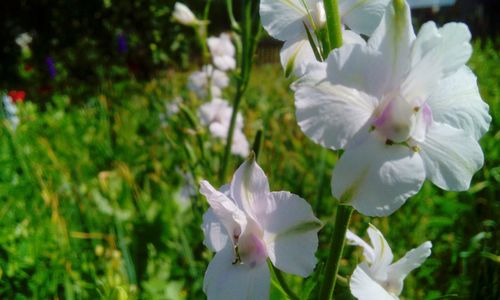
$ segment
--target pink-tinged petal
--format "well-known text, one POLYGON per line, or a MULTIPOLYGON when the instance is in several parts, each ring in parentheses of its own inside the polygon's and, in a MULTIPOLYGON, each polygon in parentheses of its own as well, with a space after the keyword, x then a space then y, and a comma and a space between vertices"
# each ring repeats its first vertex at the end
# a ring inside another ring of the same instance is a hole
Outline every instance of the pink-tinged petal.
POLYGON ((442 189, 456 191, 464 191, 469 189, 473 174, 481 168, 484 162, 484 156, 481 148, 477 141, 463 130, 457 129, 446 124, 434 122, 428 131, 424 142, 418 144, 425 166, 427 177, 436 185, 442 189))
POLYGON ((416 194, 420 189, 425 179, 425 172, 422 160, 419 155, 407 147, 400 145, 388 145, 373 131, 365 140, 354 146, 347 148, 335 167, 332 180, 332 193, 342 202, 350 204, 361 213, 370 216, 387 216, 399 208, 410 197, 416 194))
POLYGON ((430 96, 427 102, 431 109, 433 114, 433 118, 438 122, 445 123, 459 129, 462 129, 477 140, 488 130, 492 118, 488 113, 489 107, 482 99, 478 87, 476 77, 469 68, 464 66, 453 74, 443 79, 438 87, 430 96))
POLYGON ((268 204, 269 199, 271 196, 267 177, 264 172, 256 162, 254 155, 251 158, 247 160, 238 168, 233 177, 231 183, 231 195, 237 204, 245 213, 253 218, 257 222, 262 226, 263 215, 265 214, 268 204))
POLYGON ((415 35, 411 21, 411 15, 409 5, 403 0, 397 0, 387 5, 386 11, 382 20, 368 42, 368 46, 379 51, 382 55, 382 60, 385 70, 380 75, 386 83, 385 87, 387 91, 397 90, 404 76, 408 71, 410 66, 409 61, 410 50, 413 42, 415 39, 415 35))
POLYGON ((308 40, 303 37, 298 37, 300 38, 290 39, 285 42, 280 52, 280 60, 285 72, 287 75, 293 73, 299 77, 303 76, 306 72, 306 68, 309 63, 317 61, 312 48, 308 40))
POLYGON ((362 239, 352 232, 352 231, 348 230, 346 233, 346 240, 349 245, 362 247, 363 249, 363 255, 366 261, 371 264, 374 261, 375 257, 375 253, 373 248, 367 243, 362 239))
POLYGON ((368 229, 368 233, 369 237, 374 250, 375 258, 369 267, 370 271, 370 275, 375 279, 380 282, 387 280, 388 274, 388 266, 392 263, 393 259, 393 254, 391 249, 381 232, 376 228, 371 224, 368 229))
POLYGON ((250 299, 254 300, 261 299, 269 299, 270 275, 269 269, 266 263, 259 264, 252 268, 247 265, 238 263, 234 264, 234 256, 232 247, 227 247, 216 254, 210 263, 205 274, 204 281, 204 290, 209 300, 221 300, 250 299))
POLYGON ((214 213, 212 209, 209 209, 203 216, 203 220, 202 229, 204 233, 204 239, 203 244, 212 251, 215 252, 221 251, 225 247, 229 240, 226 229, 222 223, 220 222, 218 218, 214 213))
POLYGON ((360 44, 345 44, 343 47, 336 49, 330 53, 327 62, 327 72, 328 80, 333 84, 341 85, 359 90, 379 98, 385 93, 385 76, 380 73, 385 71, 383 64, 382 55, 377 51, 360 44))
POLYGON ((403 288, 403 282, 406 276, 413 270, 421 266, 423 263, 431 254, 432 243, 429 240, 418 247, 407 252, 405 256, 390 266, 388 270, 388 278, 387 285, 386 289, 395 295, 400 295, 403 288))
POLYGON ((339 1, 339 6, 342 22, 348 26, 349 28, 358 33, 367 35, 371 35, 379 24, 390 0, 372 0, 368 1, 364 0, 346 0, 342 1, 339 1))
POLYGON ((377 105, 377 99, 361 91, 343 86, 339 85, 333 85, 326 80, 315 85, 311 84, 300 84, 296 86, 295 101, 297 122, 304 133, 315 142, 325 147, 335 149, 343 149, 351 139, 364 127, 371 117, 377 105))
POLYGON ((380 300, 394 300, 398 298, 390 294, 379 284, 368 275, 366 271, 367 267, 366 263, 363 263, 356 267, 354 272, 350 278, 350 290, 353 296, 360 300, 371 300, 375 299, 380 300))
POLYGON ((200 192, 205 196, 213 212, 220 222, 224 225, 226 232, 232 239, 233 243, 237 242, 240 236, 245 230, 247 223, 247 219, 243 211, 238 208, 234 202, 225 195, 214 188, 208 182, 203 180, 201 184, 200 192))
POLYGON ((311 206, 303 199, 298 196, 288 192, 273 192, 266 214, 266 220, 263 227, 264 231, 264 240, 267 246, 269 257, 273 264, 279 269, 285 272, 294 274, 305 277, 312 273, 316 264, 315 252, 318 246, 318 240, 317 233, 323 224, 314 216, 311 206))

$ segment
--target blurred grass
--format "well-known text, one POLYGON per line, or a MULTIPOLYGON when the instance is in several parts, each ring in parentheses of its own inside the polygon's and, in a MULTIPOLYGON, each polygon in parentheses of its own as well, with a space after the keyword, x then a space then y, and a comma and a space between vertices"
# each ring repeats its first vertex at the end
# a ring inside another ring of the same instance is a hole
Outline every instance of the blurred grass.
MULTIPOLYGON (((88 99, 73 99, 68 95, 55 95, 43 112, 29 101, 21 106, 21 126, 13 133, 4 120, 0 140, 0 299, 204 299, 202 289, 203 275, 211 255, 202 244, 201 217, 207 206, 203 198, 196 194, 186 200, 180 195, 186 182, 184 173, 192 174, 196 182, 203 177, 217 185, 216 176, 223 150, 223 142, 212 139, 205 129, 196 124, 196 108, 202 103, 185 89, 187 74, 167 72, 157 79, 143 83, 134 81, 106 82, 95 89, 95 96, 88 99), (160 121, 166 111, 165 105, 182 96, 183 110, 160 121)), ((489 103, 493 121, 490 131, 480 140, 485 154, 485 167, 475 175, 470 191, 462 193, 445 192, 427 183, 420 193, 389 218, 368 218, 354 213, 352 228, 363 236, 368 223, 372 222, 384 232, 397 258, 428 239, 434 244, 432 256, 406 279, 402 299, 500 299, 500 239, 499 234, 500 130, 499 55, 492 42, 481 44, 477 43, 470 65, 478 77, 482 96, 489 103)), ((334 209, 330 189, 330 177, 337 155, 313 143, 302 134, 295 121, 292 94, 279 66, 261 65, 256 67, 242 110, 247 136, 251 141, 259 128, 264 128, 264 142, 259 162, 269 177, 272 190, 289 190, 307 199, 325 224, 317 257, 325 260, 334 209)), ((293 276, 286 276, 296 292, 304 296, 314 290, 319 271, 306 281, 293 276)), ((347 277, 362 257, 358 249, 347 246, 340 272, 347 277)), ((278 288, 272 288, 272 299, 282 299, 283 295, 278 288)), ((229 170, 234 170, 242 160, 233 156, 229 170)), ((336 290, 337 295, 349 294, 344 287, 336 290)))

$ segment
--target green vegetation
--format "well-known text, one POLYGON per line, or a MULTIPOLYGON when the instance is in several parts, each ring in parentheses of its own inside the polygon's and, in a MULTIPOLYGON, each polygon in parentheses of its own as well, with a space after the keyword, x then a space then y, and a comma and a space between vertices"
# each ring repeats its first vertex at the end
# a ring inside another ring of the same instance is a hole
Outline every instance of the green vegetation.
MULTIPOLYGON (((207 207, 205 199, 196 193, 186 201, 181 194, 186 182, 184 173, 195 175, 195 191, 199 179, 204 178, 215 184, 224 149, 224 142, 212 138, 207 130, 199 125, 195 110, 202 103, 185 88, 187 74, 168 72, 146 83, 134 81, 104 82, 92 92, 95 96, 84 99, 65 93, 55 95, 43 110, 29 100, 20 106, 21 125, 13 133, 6 120, 2 121, 0 143, 0 299, 203 299, 203 276, 212 254, 202 245, 201 217, 207 207), (167 104, 179 96, 183 99, 180 111, 172 116, 164 116, 167 104)), ((489 133, 480 140, 485 156, 485 167, 475 175, 471 190, 462 193, 444 192, 427 182, 420 193, 389 218, 368 218, 354 212, 351 228, 362 236, 370 221, 385 234, 398 259, 408 250, 430 239, 434 244, 432 256, 406 279, 402 298, 410 299, 500 299, 500 150, 500 127, 499 54, 491 42, 476 46, 470 65, 478 77, 482 96, 489 103, 493 121, 489 133)), ((259 162, 270 179, 271 190, 288 190, 307 199, 325 225, 320 234, 319 261, 326 261, 334 208, 330 189, 330 177, 337 156, 310 141, 300 130, 295 121, 292 94, 278 64, 256 66, 241 109, 245 119, 245 132, 251 141, 259 129, 265 130, 259 162)), ((294 291, 303 296, 316 292, 317 271, 308 279, 304 280, 294 276, 285 277, 294 291)), ((339 272, 347 277, 362 257, 359 249, 347 245, 339 272)), ((278 284, 273 284, 272 299, 285 299, 278 284)), ((242 160, 233 156, 227 172, 232 172, 242 160)), ((334 293, 347 294, 345 286, 339 285, 334 293)))

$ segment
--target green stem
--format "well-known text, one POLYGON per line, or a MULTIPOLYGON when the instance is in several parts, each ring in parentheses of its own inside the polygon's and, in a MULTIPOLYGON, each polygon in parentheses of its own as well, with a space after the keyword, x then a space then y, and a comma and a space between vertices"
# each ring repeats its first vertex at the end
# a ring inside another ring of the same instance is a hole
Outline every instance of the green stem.
POLYGON ((294 300, 298 300, 300 299, 290 288, 286 282, 285 277, 284 279, 283 275, 280 270, 275 267, 272 263, 269 263, 272 267, 273 272, 280 285, 282 289, 287 295, 290 299, 294 300))
POLYGON ((353 210, 352 206, 339 205, 337 211, 333 234, 332 236, 330 252, 325 268, 325 273, 321 287, 319 299, 324 300, 331 299, 336 282, 339 265, 345 241, 345 237, 353 210))
POLYGON ((328 53, 332 50, 338 48, 342 46, 342 28, 340 15, 339 10, 338 0, 323 0, 324 4, 327 23, 328 39, 327 37, 328 42, 329 50, 324 52, 328 53))
POLYGON ((222 183, 225 177, 228 163, 232 145, 233 137, 234 132, 236 123, 238 109, 244 92, 239 84, 236 94, 233 105, 233 109, 230 122, 230 125, 227 137, 222 163, 219 175, 219 179, 222 183))
POLYGON ((243 3, 241 26, 241 34, 242 47, 240 56, 238 57, 240 68, 237 85, 236 93, 234 98, 232 115, 231 118, 223 157, 219 175, 219 181, 224 182, 230 154, 237 115, 240 103, 248 85, 252 68, 253 58, 256 49, 256 45, 259 38, 260 29, 259 14, 259 1, 251 0, 244 0, 243 3))

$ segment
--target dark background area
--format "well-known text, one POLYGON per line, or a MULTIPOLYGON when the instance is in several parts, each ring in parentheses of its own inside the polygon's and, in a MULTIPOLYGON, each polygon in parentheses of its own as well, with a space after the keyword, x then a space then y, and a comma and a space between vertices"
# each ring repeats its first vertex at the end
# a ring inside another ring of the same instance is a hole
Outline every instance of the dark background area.
MULTIPOLYGON (((147 79, 168 68, 187 68, 199 53, 192 29, 172 22, 171 15, 175 0, 136 0, 130 1, 96 0, 5 0, 0 2, 0 90, 23 89, 42 96, 57 88, 69 87, 74 90, 84 85, 91 86, 103 81, 133 76, 139 79, 147 79), (34 38, 30 46, 32 55, 29 59, 22 60, 20 47, 15 43, 15 38, 26 31, 34 38), (51 77, 47 60, 49 56, 55 63, 58 76, 51 77), (20 69, 27 70, 32 74, 27 78, 19 75, 20 69), (121 41, 122 49, 118 48, 121 41)), ((465 21, 470 27, 474 38, 491 39, 497 42, 499 23, 496 15, 499 11, 498 0, 458 0, 454 6, 441 8, 438 12, 428 9, 418 9, 413 12, 416 25, 432 19, 441 24, 450 21, 465 21)), ((229 29, 224 0, 214 0, 209 18, 211 22, 209 28, 211 35, 229 29)), ((199 16, 203 10, 204 0, 183 1, 199 16)), ((265 37, 262 42, 263 49, 278 49, 280 44, 265 37)), ((239 2, 235 0, 236 10, 239 2)))

